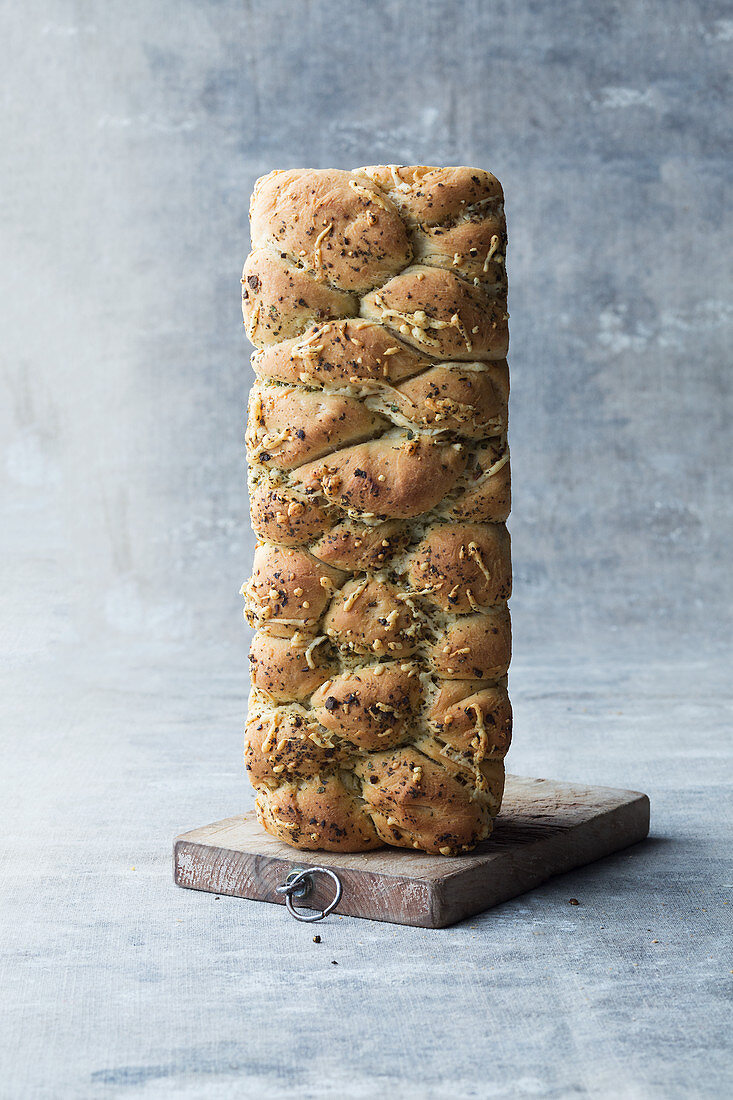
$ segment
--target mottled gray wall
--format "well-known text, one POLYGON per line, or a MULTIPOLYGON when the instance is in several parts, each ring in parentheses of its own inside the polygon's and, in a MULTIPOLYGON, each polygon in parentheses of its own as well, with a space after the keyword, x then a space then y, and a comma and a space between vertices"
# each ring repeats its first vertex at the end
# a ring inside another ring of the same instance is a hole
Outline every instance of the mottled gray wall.
POLYGON ((0 412, 9 496, 2 527, 5 596, 14 601, 18 651, 30 654, 69 638, 132 637, 243 642, 237 588, 246 575, 252 542, 246 519, 242 423, 249 372, 239 305, 239 268, 248 248, 247 203, 254 178, 276 166, 351 166, 379 161, 476 164, 491 169, 504 182, 509 216, 513 390, 515 617, 521 651, 534 645, 678 646, 706 635, 718 641, 730 625, 731 462, 730 280, 729 91, 733 19, 730 7, 712 0, 465 0, 110 0, 26 0, 3 8, 2 211, 3 396, 0 412))

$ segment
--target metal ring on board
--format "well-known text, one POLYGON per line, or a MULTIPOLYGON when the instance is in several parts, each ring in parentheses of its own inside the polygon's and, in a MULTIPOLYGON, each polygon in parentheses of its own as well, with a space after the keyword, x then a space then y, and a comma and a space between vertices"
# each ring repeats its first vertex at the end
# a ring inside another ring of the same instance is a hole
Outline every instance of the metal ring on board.
POLYGON ((321 920, 334 911, 341 899, 343 891, 342 884, 337 874, 329 868, 321 867, 312 867, 305 869, 296 869, 289 873, 284 884, 277 886, 275 891, 285 895, 285 904, 289 912, 296 920, 309 923, 321 920), (336 888, 335 895, 329 904, 321 911, 308 915, 304 915, 302 910, 297 909, 293 903, 293 898, 303 899, 311 892, 313 885, 312 875, 323 874, 329 876, 335 884, 336 888))

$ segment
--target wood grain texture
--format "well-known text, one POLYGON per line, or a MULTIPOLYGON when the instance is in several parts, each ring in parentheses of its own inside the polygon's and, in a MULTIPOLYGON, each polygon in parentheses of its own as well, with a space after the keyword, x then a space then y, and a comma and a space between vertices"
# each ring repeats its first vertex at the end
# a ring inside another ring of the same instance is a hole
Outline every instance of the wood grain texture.
MULTIPOLYGON (((253 813, 232 817, 182 834, 174 842, 174 878, 177 886, 283 904, 275 889, 292 869, 320 865, 334 869, 342 880, 344 891, 338 913, 393 923, 435 928, 448 926, 534 888, 551 877, 586 864, 646 838, 649 827, 649 799, 639 792, 569 784, 550 780, 508 776, 503 805, 492 837, 466 856, 438 857, 394 848, 356 854, 301 853, 263 832, 253 813)), ((307 905, 320 909, 330 898, 330 885, 316 884, 307 905)))

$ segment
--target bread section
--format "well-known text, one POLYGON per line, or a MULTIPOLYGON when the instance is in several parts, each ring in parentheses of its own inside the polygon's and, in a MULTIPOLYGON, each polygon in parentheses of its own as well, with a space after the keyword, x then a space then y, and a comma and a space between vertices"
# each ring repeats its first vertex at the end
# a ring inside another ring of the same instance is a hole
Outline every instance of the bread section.
POLYGON ((299 849, 360 852, 387 844, 447 855, 469 850, 489 835, 501 802, 512 719, 506 681, 511 651, 509 507, 506 233, 501 185, 489 172, 464 167, 372 166, 351 171, 306 169, 272 173, 257 182, 250 206, 252 249, 243 269, 242 294, 245 331, 255 347, 246 436, 252 525, 258 541, 250 578, 243 587, 246 619, 254 629, 245 758, 260 821, 269 832, 299 849))

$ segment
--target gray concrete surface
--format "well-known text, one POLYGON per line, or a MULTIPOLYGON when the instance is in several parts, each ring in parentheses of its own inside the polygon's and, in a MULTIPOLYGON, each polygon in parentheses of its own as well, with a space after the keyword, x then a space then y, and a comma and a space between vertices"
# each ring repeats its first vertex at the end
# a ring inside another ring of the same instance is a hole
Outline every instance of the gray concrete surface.
POLYGON ((14 1100, 107 1098, 359 1098, 598 1098, 659 1100, 730 1095, 731 910, 733 903, 729 792, 731 685, 727 668, 707 663, 625 665, 575 659, 568 669, 518 658, 511 678, 518 725, 511 766, 516 772, 645 789, 652 797, 652 837, 647 843, 565 877, 449 930, 429 931, 333 917, 317 927, 296 924, 280 907, 176 889, 171 882, 170 841, 176 833, 250 805, 239 769, 241 677, 224 653, 155 652, 130 653, 36 663, 32 675, 1 677, 2 698, 24 716, 13 732, 23 751, 6 753, 1 774, 4 827, 0 1096, 14 1100))
POLYGON ((731 586, 730 127, 731 8, 714 0, 495 0, 110 0, 28 0, 0 11, 3 75, 0 299, 5 313, 0 378, 2 634, 3 981, 0 1095, 7 1098, 318 1096, 720 1097, 731 1091, 724 996, 733 963, 722 954, 730 913, 729 805, 731 586), (179 892, 169 883, 169 844, 174 833, 235 812, 250 799, 240 769, 240 730, 246 695, 239 589, 251 556, 242 461, 244 406, 249 377, 238 299, 249 191, 256 176, 276 166, 378 162, 469 162, 492 169, 506 186, 510 236, 515 664, 511 682, 518 716, 512 770, 647 790, 652 797, 654 839, 642 848, 554 884, 453 931, 429 933, 342 920, 328 923, 319 947, 279 909, 179 892))

